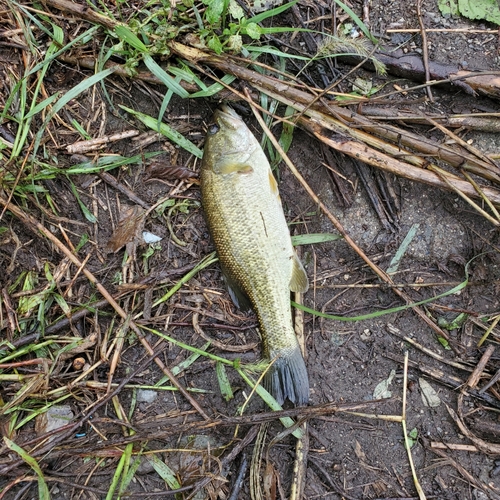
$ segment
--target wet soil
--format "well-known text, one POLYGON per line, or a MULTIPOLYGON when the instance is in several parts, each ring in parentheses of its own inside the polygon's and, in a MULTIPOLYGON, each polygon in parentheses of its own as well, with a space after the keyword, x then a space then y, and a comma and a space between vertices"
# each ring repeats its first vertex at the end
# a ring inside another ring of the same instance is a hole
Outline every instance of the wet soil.
MULTIPOLYGON (((490 400, 471 389, 460 399, 461 390, 485 349, 476 346, 484 331, 476 317, 500 311, 500 233, 456 194, 389 175, 379 175, 372 168, 337 155, 329 156, 318 142, 301 130, 296 130, 289 157, 354 240, 383 270, 388 268, 410 229, 416 233, 392 277, 416 302, 444 292, 464 281, 467 261, 470 286, 427 306, 426 313, 445 325, 465 311, 469 319, 449 332, 448 346, 441 345, 435 333, 410 309, 366 320, 340 321, 304 315, 306 357, 311 387, 311 405, 361 403, 357 414, 340 412, 309 419, 310 445, 304 499, 418 499, 404 442, 401 423, 387 418, 403 414, 403 362, 406 351, 409 359, 405 424, 415 441, 411 451, 418 479, 427 498, 470 500, 500 497, 500 481, 496 456, 464 446, 472 444, 449 413, 460 410, 467 425, 486 442, 498 442, 498 392, 488 393, 490 400), (393 211, 390 222, 379 219, 361 176, 384 184, 395 195, 386 201, 393 211), (375 388, 390 377, 386 401, 373 403, 375 388), (431 407, 424 397, 426 379, 438 394, 439 404, 431 407), (332 181, 332 168, 343 179, 332 181), (429 349, 426 353, 410 341, 429 349)), ((161 137, 153 144, 136 150, 136 141, 129 139, 106 145, 106 153, 127 156, 162 150, 156 164, 191 168, 194 177, 183 180, 150 174, 151 159, 112 171, 115 180, 131 189, 148 207, 165 198, 190 204, 163 217, 153 212, 145 218, 144 229, 162 238, 146 261, 146 245, 131 246, 130 278, 123 282, 123 247, 114 253, 104 251, 126 209, 136 204, 94 174, 75 178, 82 201, 97 218, 98 224, 89 224, 64 177, 44 182, 61 217, 47 216, 46 222, 61 239, 60 223, 66 227, 75 246, 84 232, 91 236, 81 255, 92 254, 87 266, 116 298, 123 294, 123 308, 143 317, 138 321, 154 326, 182 342, 201 348, 208 339, 216 341, 210 352, 253 363, 261 358, 255 316, 235 310, 226 292, 217 263, 195 275, 168 302, 158 307, 150 306, 213 249, 204 220, 196 175, 200 163, 161 137), (155 285, 131 290, 148 275, 155 285), (175 277, 164 275, 179 269, 175 277)), ((122 389, 119 400, 125 409, 135 405, 131 426, 148 437, 148 449, 164 450, 157 455, 175 471, 184 486, 199 479, 214 465, 198 450, 217 449, 233 441, 234 427, 157 437, 166 428, 184 423, 196 414, 189 403, 175 392, 122 389)), ((344 240, 300 248, 312 287, 303 299, 306 306, 335 315, 353 317, 402 305, 401 300, 375 276, 344 240)), ((75 448, 75 456, 45 460, 44 472, 62 480, 52 491, 53 499, 78 498, 79 487, 63 488, 64 481, 82 484, 89 475, 89 488, 80 498, 99 498, 98 491, 107 490, 116 466, 116 457, 105 458, 98 474, 92 471, 96 464, 78 456, 99 448, 103 436, 117 439, 123 434, 111 404, 99 410, 95 417, 99 431, 63 444, 75 448)), ((108 86, 114 110, 100 91, 80 99, 71 110, 92 137, 143 128, 116 105, 121 104, 157 117, 163 89, 118 80, 108 86)), ((470 68, 498 70, 497 38, 486 34, 429 34, 431 59, 470 68)), ((185 387, 203 391, 192 395, 209 416, 234 416, 249 392, 232 369, 227 372, 236 397, 229 402, 222 399, 213 361, 198 359, 178 378, 185 387)), ((43 273, 44 262, 61 263, 62 255, 24 227, 14 226, 19 242, 4 239, 1 252, 2 288, 11 285, 24 269, 43 273), (17 247, 15 266, 10 258, 17 247)), ((334 228, 282 163, 277 170, 281 195, 293 233, 335 233, 334 228)), ((206 126, 218 102, 173 100, 164 119, 201 147, 206 126)), ((415 12, 402 2, 372 0, 369 11, 370 27, 386 44, 403 42, 385 31, 390 26, 418 28, 415 12)), ((268 468, 261 475, 277 478, 278 491, 289 495, 296 441, 289 435, 268 448, 268 468)), ((445 89, 435 90, 435 103, 422 105, 426 111, 443 112, 498 107, 497 102, 445 89)), ((147 498, 160 498, 165 486, 149 461, 143 459, 130 490, 147 498)), ((118 327, 104 307, 100 316, 90 315, 73 326, 85 337, 98 331, 100 343, 118 327)), ((144 361, 144 349, 128 335, 114 380, 119 381, 144 361)), ((490 28, 486 23, 442 17, 434 5, 426 6, 425 25, 440 28, 490 28)), ((151 335, 146 337, 168 367, 176 366, 188 357, 186 350, 151 335)), ((457 132, 485 153, 499 153, 499 135, 464 130, 457 132)), ((220 498, 229 498, 240 462, 240 456, 221 470, 220 498)), ((96 291, 80 276, 72 286, 71 306, 90 301, 96 291)), ((164 374, 152 363, 131 381, 139 385, 154 385, 164 374)), ((65 153, 64 146, 79 139, 68 134, 59 136, 61 148, 54 154, 62 168, 79 161, 65 153)), ((76 414, 95 400, 95 392, 86 389, 72 404, 76 414)), ((50 90, 70 88, 81 74, 65 66, 70 76, 50 90)), ((92 375, 94 381, 107 382, 110 363, 104 362, 92 375)), ((421 37, 413 34, 400 48, 411 52, 420 48, 421 37)), ((439 131, 413 125, 414 131, 445 142, 439 131)), ((361 70, 356 74, 380 84, 392 79, 361 70)), ((248 473, 238 498, 250 499, 248 473)), ((266 411, 253 399, 244 414, 266 411)), ((491 375, 500 365, 496 351, 487 368, 491 375)), ((267 431, 271 441, 283 428, 274 422, 267 431)), ((249 113, 246 119, 259 138, 263 135, 249 113)), ((88 350, 87 362, 99 361, 101 353, 88 350)), ((424 98, 424 89, 408 95, 409 101, 424 98)), ((63 372, 55 378, 60 385, 65 381, 63 372)), ((361 6, 354 2, 353 9, 361 15, 361 6)))

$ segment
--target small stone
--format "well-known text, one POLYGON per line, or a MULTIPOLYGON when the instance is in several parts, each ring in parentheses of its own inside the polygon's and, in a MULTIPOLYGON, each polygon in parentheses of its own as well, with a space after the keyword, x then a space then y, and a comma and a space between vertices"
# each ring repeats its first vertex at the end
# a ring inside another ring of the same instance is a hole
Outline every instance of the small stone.
POLYGON ((137 401, 140 402, 151 403, 156 399, 158 395, 157 391, 145 389, 139 389, 137 392, 137 401))
POLYGON ((477 489, 473 490, 473 496, 474 500, 488 500, 488 495, 482 491, 477 489))
POLYGON ((82 357, 78 357, 73 360, 73 367, 75 371, 81 371, 84 367, 86 363, 84 358, 82 357))
MULTIPOLYGON (((37 416, 35 422, 35 430, 38 435, 42 435, 48 432, 56 430, 68 424, 75 417, 69 405, 62 405, 58 406, 56 405, 51 407, 45 412, 37 416)), ((48 439, 51 440, 55 439, 55 434, 48 439)))
POLYGON ((360 336, 361 340, 366 341, 370 338, 372 333, 371 332, 369 329, 364 329, 363 333, 360 336))

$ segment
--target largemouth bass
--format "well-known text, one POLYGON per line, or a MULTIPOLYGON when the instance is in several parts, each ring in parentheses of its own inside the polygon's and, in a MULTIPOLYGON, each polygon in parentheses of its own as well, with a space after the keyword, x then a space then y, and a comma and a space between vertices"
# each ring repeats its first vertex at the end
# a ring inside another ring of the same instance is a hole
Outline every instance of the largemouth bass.
POLYGON ((293 248, 276 182, 267 159, 257 140, 236 112, 224 104, 215 112, 206 137, 201 172, 202 203, 210 232, 214 241, 230 295, 237 306, 245 310, 250 305, 257 314, 265 358, 274 362, 266 376, 265 385, 281 405, 286 398, 298 405, 308 404, 309 395, 309 383, 305 364, 293 329, 289 291, 304 292, 308 289, 307 275, 293 248))

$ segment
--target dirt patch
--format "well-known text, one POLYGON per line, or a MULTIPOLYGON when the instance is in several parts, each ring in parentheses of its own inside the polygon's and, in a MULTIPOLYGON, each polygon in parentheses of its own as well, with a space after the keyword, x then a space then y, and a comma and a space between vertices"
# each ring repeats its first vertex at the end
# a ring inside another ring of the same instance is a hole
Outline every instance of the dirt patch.
MULTIPOLYGON (((88 278, 69 265, 62 251, 11 212, 4 213, 0 259, 4 336, 17 348, 47 341, 42 350, 19 354, 20 367, 5 366, 4 373, 31 377, 36 404, 29 406, 19 393, 23 380, 6 377, 1 389, 3 402, 18 401, 16 409, 2 412, 2 434, 35 454, 35 420, 23 423, 28 413, 64 395, 74 415, 86 421, 38 458, 54 498, 100 498, 108 492, 124 449, 138 457, 135 479, 126 491, 145 498, 161 498, 167 488, 189 487, 207 477, 217 476, 196 498, 250 498, 250 479, 243 464, 250 462, 256 431, 253 425, 268 417, 260 400, 252 398, 241 421, 235 420, 250 391, 235 369, 225 367, 234 398, 228 401, 221 395, 222 358, 257 364, 261 353, 255 315, 236 310, 226 293, 218 263, 188 274, 214 251, 199 203, 198 160, 136 120, 118 105, 158 117, 165 89, 116 76, 103 91, 95 87, 68 104, 65 115, 36 158, 36 188, 16 191, 13 200, 73 251, 125 311, 126 319, 115 315, 88 278), (65 147, 83 138, 73 123, 78 122, 92 139, 137 130, 139 136, 106 143, 103 151, 82 157, 68 154, 65 147), (156 365, 127 325, 130 320, 157 330, 169 338, 142 329, 142 334, 161 362, 156 365), (138 158, 112 169, 112 179, 90 170, 103 158, 138 158), (189 392, 188 399, 171 388, 162 365, 169 368, 189 392), (51 301, 23 305, 23 297, 42 296, 51 285, 51 301), (90 375, 80 380, 73 361, 82 356, 90 375), (105 250, 121 226, 127 233, 113 251, 105 250), (229 497, 237 482, 238 471, 243 471, 243 485, 237 496, 229 497), (142 230, 162 239, 149 245, 144 244, 142 230), (53 176, 41 176, 47 166, 61 168, 53 176), (74 165, 84 165, 78 175, 64 175, 74 165), (44 359, 41 369, 32 367, 33 358, 44 359), (211 359, 192 350, 209 350, 211 359), (115 389, 115 399, 104 399, 115 389), (90 304, 90 312, 78 313, 90 304)), ((416 475, 427 498, 464 499, 500 498, 498 467, 498 384, 480 391, 498 369, 498 354, 493 352, 479 381, 463 390, 486 347, 497 345, 498 327, 482 347, 477 345, 500 306, 500 232, 457 194, 378 171, 326 147, 302 130, 296 129, 289 154, 295 165, 352 239, 383 271, 393 266, 392 279, 415 303, 444 293, 469 279, 469 285, 421 309, 444 330, 446 341, 410 309, 368 319, 342 321, 304 314, 304 333, 314 415, 309 415, 309 450, 304 498, 418 498, 400 423, 404 392, 407 429, 416 475), (414 235, 397 266, 394 257, 411 231, 414 235), (373 401, 382 381, 388 381, 384 401, 373 401), (425 380, 433 387, 439 400, 431 407, 425 380), (369 197, 378 191, 382 207, 369 197), (403 369, 405 352, 410 362, 406 375, 403 369), (482 439, 472 441, 470 431, 482 439)), ((403 300, 373 273, 345 240, 303 246, 300 250, 312 287, 303 299, 306 306, 330 315, 355 317, 400 306, 403 300)), ((429 33, 431 59, 465 68, 493 70, 498 68, 497 38, 488 33, 429 33)), ((275 172, 292 234, 335 233, 335 227, 282 163, 275 172)), ((498 102, 445 87, 433 90, 435 102, 426 102, 424 88, 388 97, 386 107, 439 114, 498 110, 498 102)), ((296 438, 289 435, 276 440, 283 427, 275 419, 268 429, 260 476, 272 484, 268 498, 288 498, 292 480, 296 438)), ((418 28, 414 11, 401 3, 372 0, 369 11, 370 29, 386 46, 420 54, 420 34, 386 33, 388 27, 418 28)), ((163 120, 200 147, 217 100, 172 99, 163 120)), ((26 477, 28 469, 4 447, 1 465, 6 498, 32 498, 37 488, 26 477)), ((47 86, 49 93, 70 90, 87 72, 55 62, 47 86)), ((455 133, 485 154, 498 155, 499 134, 461 128, 455 133)), ((443 17, 432 3, 423 16, 426 27, 489 29, 487 24, 443 17)), ((341 82, 340 91, 349 92, 356 76, 390 88, 414 86, 414 82, 390 79, 361 69, 341 82)), ((22 73, 21 48, 2 46, 0 56, 1 74, 22 73)), ((450 139, 437 129, 406 122, 411 131, 442 144, 450 139)), ((325 3, 298 5, 301 19, 331 12, 325 3)), ((4 162, 5 197, 14 189, 18 163, 4 162)), ((307 84, 321 86, 328 63, 311 66, 307 84)), ((305 49, 312 39, 281 35, 278 41, 305 49)), ((235 104, 259 138, 263 134, 245 105, 235 104)), ((0 123, 4 140, 19 132, 15 120, 0 123)), ((279 20, 285 25, 299 20, 287 13, 279 20)), ((341 65, 335 70, 345 75, 353 68, 341 65)), ((313 26, 328 30, 322 20, 313 26)), ((352 7, 361 16, 361 4, 352 7)))

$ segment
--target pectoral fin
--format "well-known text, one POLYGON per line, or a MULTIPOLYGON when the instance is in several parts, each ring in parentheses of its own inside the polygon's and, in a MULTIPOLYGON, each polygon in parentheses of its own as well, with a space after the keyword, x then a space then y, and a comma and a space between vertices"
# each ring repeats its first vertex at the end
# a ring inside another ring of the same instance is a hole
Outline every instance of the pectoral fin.
POLYGON ((294 251, 292 261, 293 262, 292 275, 289 286, 291 291, 296 292, 304 293, 308 290, 309 286, 307 275, 303 266, 300 260, 294 251))
POLYGON ((217 172, 222 175, 234 173, 242 174, 243 175, 252 173, 254 170, 252 166, 248 164, 244 163, 237 163, 233 161, 228 161, 226 162, 222 162, 217 165, 217 172))
POLYGON ((222 267, 223 274, 224 278, 228 291, 231 298, 236 307, 243 311, 247 311, 251 308, 251 304, 248 297, 235 280, 230 277, 230 275, 224 267, 222 267))

